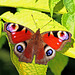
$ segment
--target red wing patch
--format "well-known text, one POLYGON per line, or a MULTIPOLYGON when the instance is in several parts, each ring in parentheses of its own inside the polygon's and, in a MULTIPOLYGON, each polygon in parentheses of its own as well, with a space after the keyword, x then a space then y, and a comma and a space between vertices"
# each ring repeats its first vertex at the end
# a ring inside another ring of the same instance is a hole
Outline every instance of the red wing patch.
POLYGON ((43 33, 43 34, 42 38, 44 42, 54 49, 58 51, 60 50, 61 50, 66 43, 67 42, 71 42, 71 35, 72 37, 71 33, 70 33, 66 31, 53 31, 51 32, 43 33), (59 50, 58 50, 58 49, 59 49, 59 50))
POLYGON ((25 41, 31 38, 31 37, 34 32, 28 28, 25 27, 21 25, 13 23, 6 23, 5 22, 4 31, 7 32, 10 42, 14 44, 25 41))
POLYGON ((44 58, 45 52, 44 53, 44 48, 43 48, 39 50, 38 50, 36 54, 36 60, 40 60, 44 58))
POLYGON ((17 43, 27 40, 31 38, 31 32, 29 31, 28 30, 26 34, 24 29, 23 31, 22 29, 22 31, 16 32, 12 32, 11 35, 13 43, 17 43))
POLYGON ((63 41, 64 40, 62 40, 58 38, 54 37, 55 36, 50 34, 50 36, 48 36, 48 33, 43 36, 43 41, 49 45, 51 47, 56 50, 60 47, 63 41))

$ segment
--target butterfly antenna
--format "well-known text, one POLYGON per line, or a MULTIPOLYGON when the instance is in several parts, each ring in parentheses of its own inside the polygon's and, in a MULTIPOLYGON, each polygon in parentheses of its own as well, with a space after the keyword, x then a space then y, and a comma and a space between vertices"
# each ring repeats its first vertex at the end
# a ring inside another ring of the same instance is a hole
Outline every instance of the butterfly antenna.
POLYGON ((34 19, 33 15, 31 14, 33 20, 36 27, 37 29, 37 24, 34 19))
POLYGON ((51 20, 42 27, 41 28, 41 29, 51 22, 53 20, 51 20))
POLYGON ((6 23, 7 22, 2 19, 0 20, 4 22, 2 23, 6 23))

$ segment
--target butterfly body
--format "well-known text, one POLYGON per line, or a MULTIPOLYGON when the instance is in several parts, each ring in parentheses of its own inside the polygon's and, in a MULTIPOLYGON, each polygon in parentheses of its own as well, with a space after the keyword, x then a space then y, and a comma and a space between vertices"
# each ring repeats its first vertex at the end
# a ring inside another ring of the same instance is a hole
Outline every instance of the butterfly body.
POLYGON ((66 42, 70 42, 71 40, 71 34, 69 32, 65 31, 48 31, 41 34, 40 31, 40 29, 37 30, 35 34, 31 29, 30 29, 21 25, 13 23, 5 23, 4 31, 7 32, 9 39, 9 41, 13 44, 15 44, 14 51, 15 54, 19 57, 19 61, 28 62, 32 62, 34 54, 35 56, 35 63, 42 64, 47 64, 47 62, 55 57, 56 50, 57 51, 63 50, 62 49, 66 43, 66 42))

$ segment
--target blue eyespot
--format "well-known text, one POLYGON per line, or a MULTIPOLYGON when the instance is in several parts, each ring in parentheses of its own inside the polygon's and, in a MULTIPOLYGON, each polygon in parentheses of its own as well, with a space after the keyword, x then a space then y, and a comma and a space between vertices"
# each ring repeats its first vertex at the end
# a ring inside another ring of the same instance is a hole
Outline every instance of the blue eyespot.
POLYGON ((22 51, 23 53, 23 47, 20 45, 17 46, 17 51, 21 53, 22 51))
POLYGON ((53 52, 50 48, 48 51, 47 49, 46 56, 50 56, 54 53, 53 52))

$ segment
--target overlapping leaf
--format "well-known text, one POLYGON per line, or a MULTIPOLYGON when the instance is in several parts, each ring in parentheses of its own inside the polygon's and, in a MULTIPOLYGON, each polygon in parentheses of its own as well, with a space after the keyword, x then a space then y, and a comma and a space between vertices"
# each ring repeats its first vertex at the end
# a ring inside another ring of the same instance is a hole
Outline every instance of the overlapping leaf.
POLYGON ((16 7, 16 8, 26 8, 26 9, 39 10, 39 11, 50 12, 51 11, 51 16, 53 14, 53 8, 55 13, 59 13, 62 14, 66 12, 65 7, 63 6, 62 0, 0 0, 0 6, 16 7), (55 7, 56 6, 56 7, 55 7), (60 7, 60 8, 59 7, 60 7), (54 8, 55 8, 55 9, 54 8), (64 10, 64 11, 63 10, 64 10))
POLYGON ((66 8, 68 11, 68 13, 64 14, 62 17, 62 25, 65 26, 71 33, 73 38, 72 42, 73 40, 73 44, 72 44, 70 49, 69 50, 65 52, 65 54, 71 57, 75 58, 75 0, 64 0, 64 4, 66 8))
POLYGON ((33 0, 0 0, 0 6, 5 6, 16 7, 20 7, 18 8, 22 7, 21 8, 33 9, 43 11, 49 12, 48 0, 37 0, 39 1, 33 0))
POLYGON ((65 6, 69 13, 70 12, 75 12, 75 0, 63 0, 63 2, 65 6))
POLYGON ((51 16, 52 18, 53 14, 53 10, 55 6, 60 0, 49 0, 49 5, 51 16))

